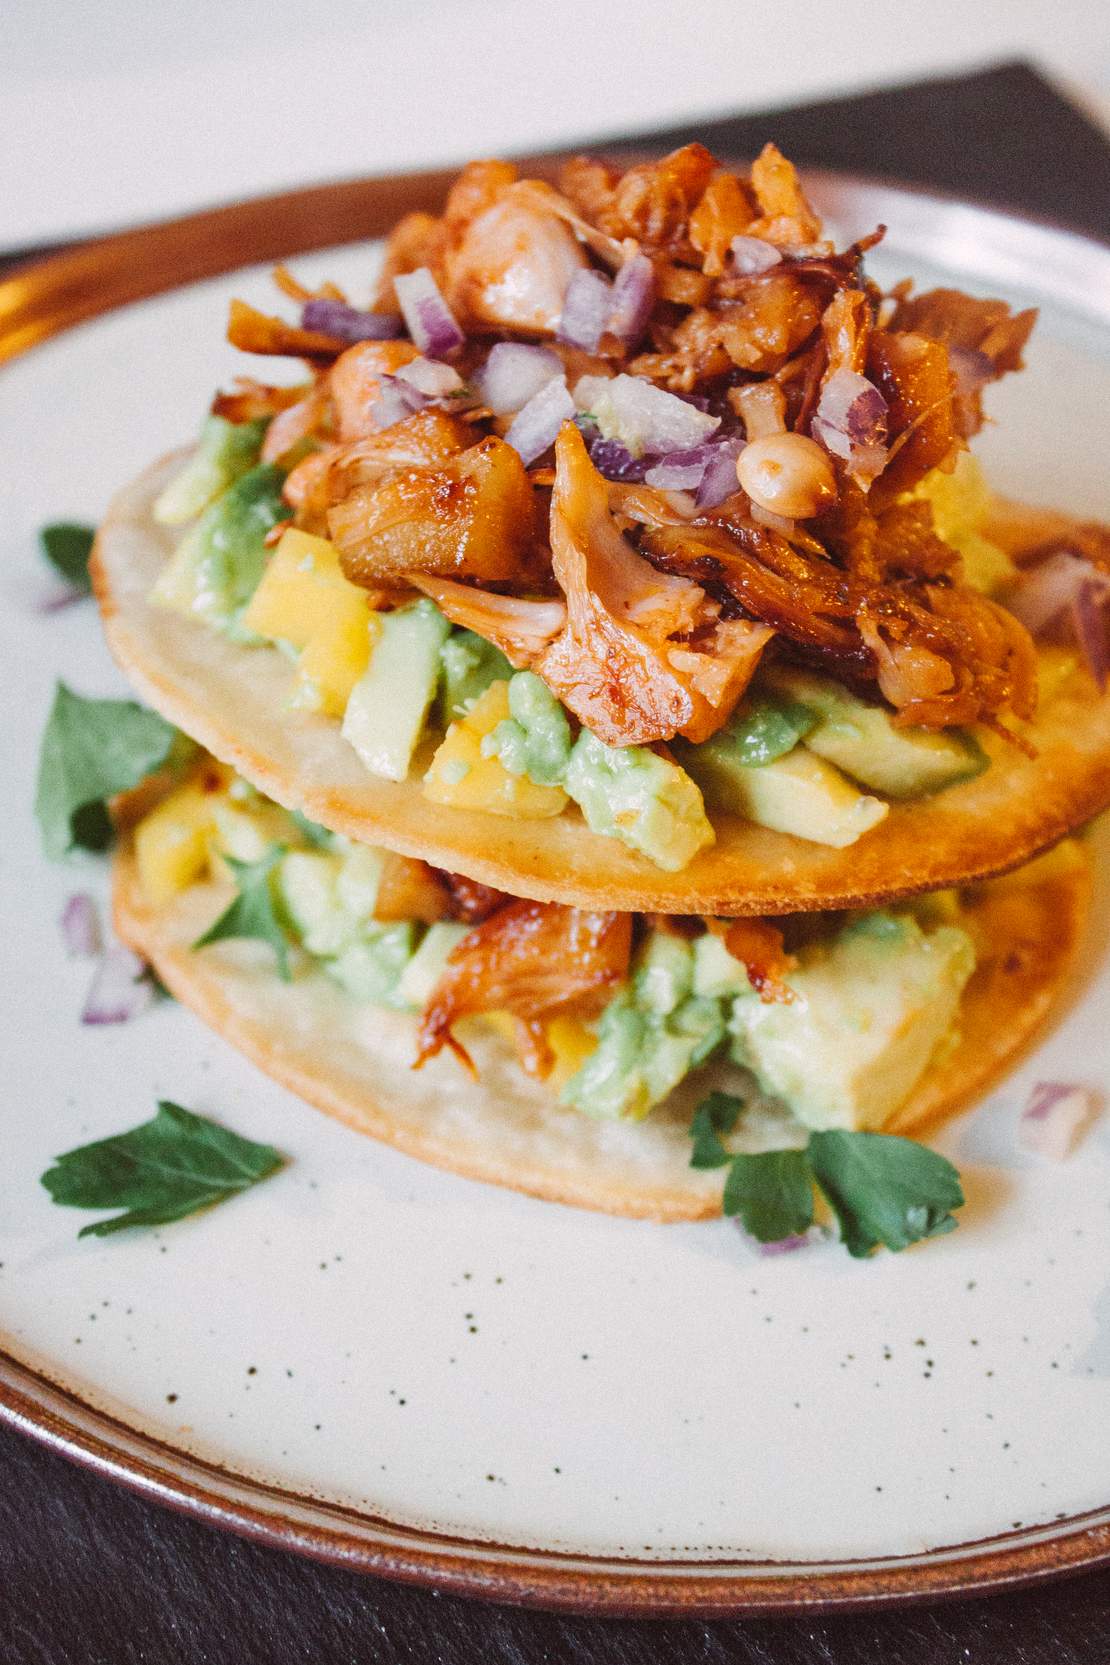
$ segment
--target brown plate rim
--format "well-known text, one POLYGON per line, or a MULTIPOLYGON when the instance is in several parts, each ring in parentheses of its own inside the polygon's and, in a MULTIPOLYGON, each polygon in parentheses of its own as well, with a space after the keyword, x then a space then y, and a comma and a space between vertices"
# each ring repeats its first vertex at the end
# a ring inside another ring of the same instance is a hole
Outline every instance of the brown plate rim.
MULTIPOLYGON (((190 1455, 111 1416, 0 1348, 0 1421, 38 1439, 67 1458, 209 1525, 335 1565, 468 1596, 551 1609, 610 1615, 713 1617, 852 1609, 982 1594, 1110 1564, 1110 1507, 969 1543, 938 1546, 921 1554, 841 1563, 788 1564, 739 1558, 717 1564, 606 1559, 445 1537, 291 1493, 190 1455)), ((408 208, 433 206, 443 198, 454 169, 353 179, 233 203, 84 243, 18 267, 0 282, 0 364, 102 313, 236 268, 379 236, 408 208)), ((1067 239, 1072 251, 1105 263, 1107 246, 1091 238, 1011 213, 891 183, 811 170, 811 183, 839 196, 911 202, 919 209, 969 208, 1020 239, 1067 239)), ((551 175, 559 158, 530 159, 534 170, 551 175)))

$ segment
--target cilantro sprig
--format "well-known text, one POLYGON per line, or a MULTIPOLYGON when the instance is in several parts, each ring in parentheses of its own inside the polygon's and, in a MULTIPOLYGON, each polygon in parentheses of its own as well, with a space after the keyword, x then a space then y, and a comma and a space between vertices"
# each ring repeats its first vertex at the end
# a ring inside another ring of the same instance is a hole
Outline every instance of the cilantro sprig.
POLYGON ((95 536, 95 529, 87 525, 71 522, 58 522, 43 526, 39 533, 40 547, 45 558, 73 590, 83 593, 90 593, 89 561, 95 536))
POLYGON ((693 1141, 692 1167, 707 1169, 727 1166, 722 1212, 739 1218, 745 1230, 760 1243, 772 1243, 804 1233, 813 1222, 815 1186, 823 1193, 838 1220, 842 1242, 854 1258, 865 1258, 881 1244, 896 1252, 924 1239, 945 1234, 957 1226, 953 1211, 965 1203, 957 1169, 937 1153, 901 1136, 836 1129, 811 1132, 804 1148, 733 1154, 724 1145, 721 1138, 734 1130, 744 1102, 730 1094, 713 1092, 697 1108, 690 1130, 693 1141))
POLYGON ((282 920, 275 889, 277 869, 286 852, 285 845, 274 844, 259 861, 250 862, 224 857, 238 883, 238 893, 221 915, 192 945, 194 950, 224 939, 254 938, 265 941, 274 949, 280 975, 284 981, 290 981, 289 942, 282 920))
POLYGON ((145 777, 168 763, 178 732, 161 717, 129 700, 84 698, 59 681, 42 740, 35 805, 46 853, 52 859, 62 858, 76 848, 102 852, 111 843, 112 829, 107 800, 138 785, 145 777))
POLYGON ((127 1228, 167 1224, 230 1198, 278 1171, 286 1160, 276 1148, 249 1140, 216 1122, 169 1101, 159 1101, 156 1117, 119 1135, 86 1144, 59 1156, 40 1180, 56 1204, 86 1209, 119 1209, 124 1211, 83 1226, 77 1236, 106 1236, 127 1228))

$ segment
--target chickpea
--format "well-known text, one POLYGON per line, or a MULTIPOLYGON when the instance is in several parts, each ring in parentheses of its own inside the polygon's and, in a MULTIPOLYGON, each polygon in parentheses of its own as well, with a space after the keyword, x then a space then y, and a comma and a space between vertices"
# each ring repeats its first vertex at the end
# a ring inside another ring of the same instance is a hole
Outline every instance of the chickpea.
POLYGON ((789 519, 808 519, 830 507, 837 499, 836 478, 828 455, 813 439, 791 432, 779 432, 760 437, 746 445, 737 458, 736 473, 740 485, 752 501, 762 509, 789 519))

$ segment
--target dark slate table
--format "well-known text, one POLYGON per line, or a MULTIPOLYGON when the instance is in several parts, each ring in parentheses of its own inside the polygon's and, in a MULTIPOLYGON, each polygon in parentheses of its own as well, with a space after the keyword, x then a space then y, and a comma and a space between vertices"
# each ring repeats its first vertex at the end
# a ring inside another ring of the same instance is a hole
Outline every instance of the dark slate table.
MULTIPOLYGON (((731 1622, 630 1622, 561 1617, 481 1605, 330 1569, 229 1537, 137 1499, 10 1431, 0 1430, 0 1665, 394 1665, 457 1665, 480 1656, 485 1665, 640 1665, 649 1661, 691 1665, 984 1665, 1106 1665, 1110 1660, 1110 1571, 964 1603, 838 1616, 731 1622)), ((717 151, 750 154, 770 135, 799 162, 887 176, 1025 210, 1105 237, 1110 235, 1110 145, 1087 119, 1028 66, 1010 63, 986 72, 643 137, 650 148, 700 138, 717 151)))

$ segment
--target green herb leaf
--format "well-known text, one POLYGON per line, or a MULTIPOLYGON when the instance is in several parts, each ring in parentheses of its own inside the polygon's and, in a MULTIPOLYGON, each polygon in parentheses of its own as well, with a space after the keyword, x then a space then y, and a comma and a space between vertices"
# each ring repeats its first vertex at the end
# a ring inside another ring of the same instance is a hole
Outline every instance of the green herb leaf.
POLYGON ((734 1128, 743 1105, 742 1099, 714 1090, 698 1105, 690 1127, 690 1134, 694 1144, 689 1166, 698 1169, 711 1169, 723 1166, 733 1158, 721 1142, 720 1134, 729 1134, 734 1128))
POLYGON ((866 1257, 879 1243, 899 1251, 922 1239, 947 1233, 958 1224, 950 1211, 965 1203, 957 1171, 947 1160, 923 1145, 894 1135, 832 1130, 811 1133, 808 1150, 814 1176, 837 1216, 844 1245, 854 1257, 866 1257))
POLYGON ((105 1236, 129 1227, 166 1224, 228 1198, 276 1172, 285 1160, 275 1148, 246 1139, 217 1123, 168 1101, 160 1101, 155 1118, 122 1134, 81 1146, 60 1156, 40 1180, 57 1204, 88 1209, 123 1208, 124 1212, 83 1227, 78 1236, 105 1236))
POLYGON ((35 806, 46 852, 51 859, 59 859, 76 847, 102 851, 110 842, 113 833, 106 800, 133 787, 167 761, 175 744, 176 730, 159 716, 128 700, 85 699, 59 682, 42 741, 35 806))
POLYGON ((286 853, 284 845, 274 845, 260 861, 247 862, 225 857, 238 882, 238 895, 212 925, 192 946, 198 948, 220 940, 234 938, 257 938, 268 942, 274 948, 281 977, 288 982, 291 976, 288 953, 288 938, 281 922, 274 887, 277 867, 286 853))
POLYGON ((812 1224, 813 1212, 812 1177, 805 1149, 784 1149, 755 1154, 734 1156, 725 1184, 722 1211, 727 1215, 738 1215, 746 1231, 759 1242, 774 1242, 803 1233, 812 1224))
POLYGON ((334 840, 333 835, 328 829, 310 819, 298 810, 287 811, 291 820, 308 843, 315 847, 329 849, 333 847, 334 840))
POLYGON ((46 559, 72 588, 87 593, 92 589, 88 567, 96 529, 79 523, 59 522, 44 526, 39 532, 40 546, 46 559))

